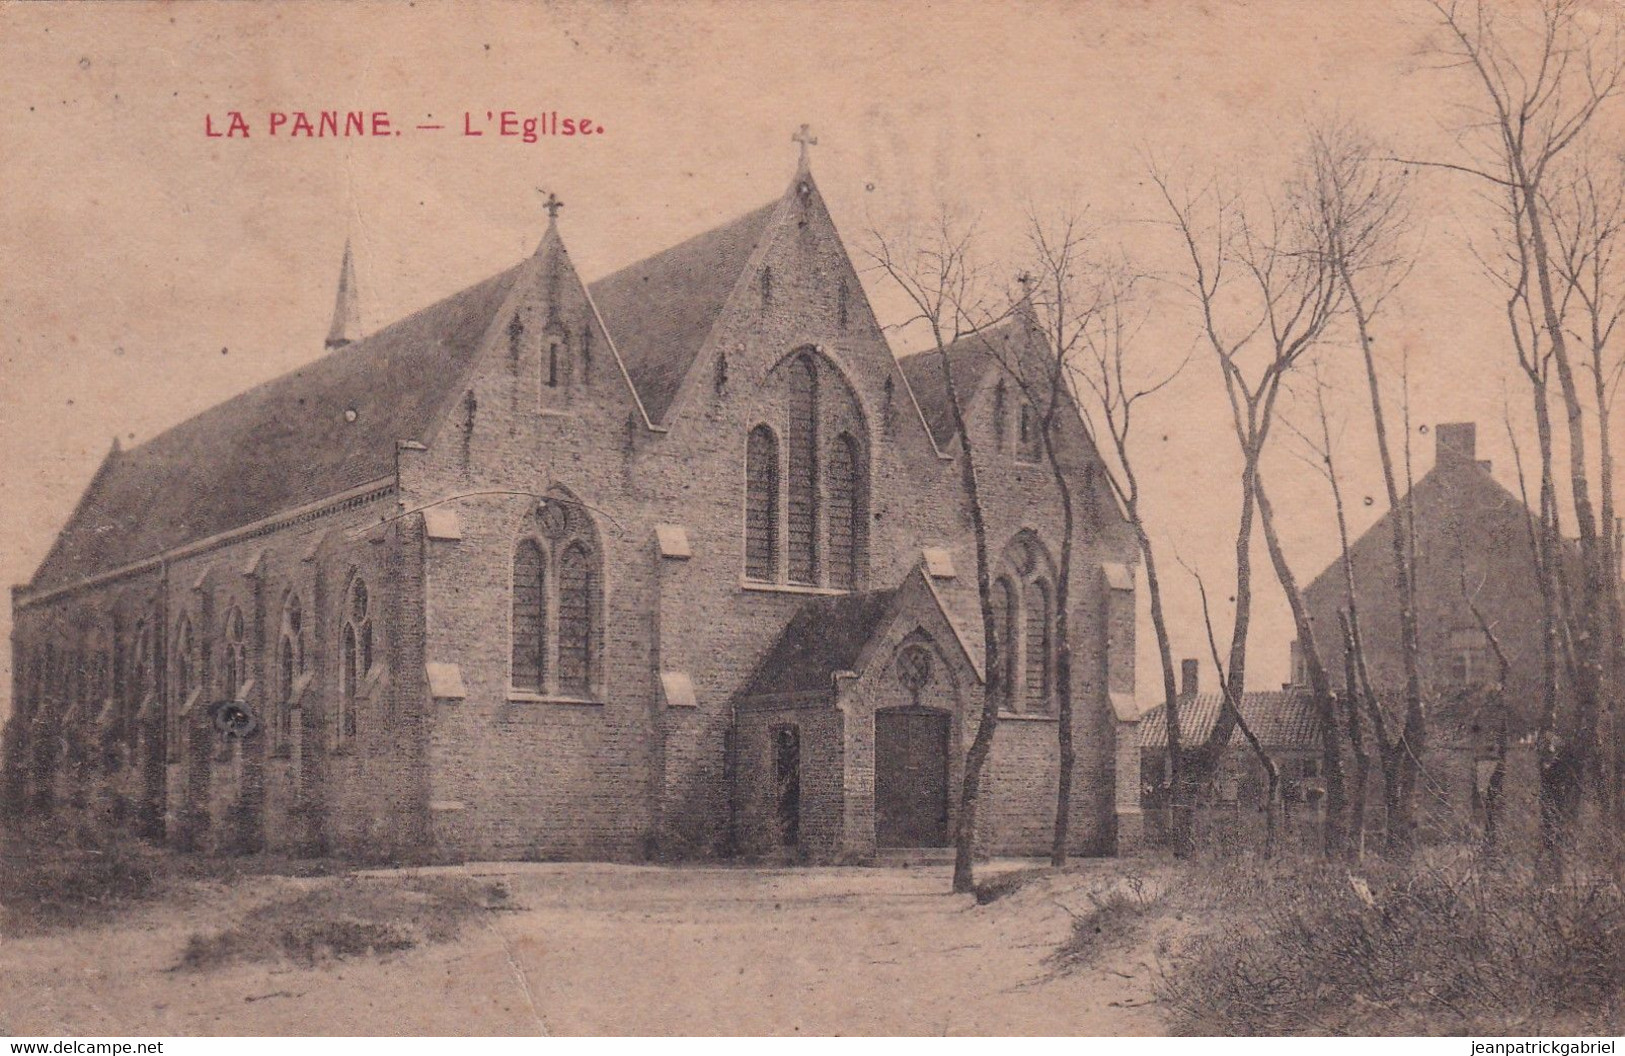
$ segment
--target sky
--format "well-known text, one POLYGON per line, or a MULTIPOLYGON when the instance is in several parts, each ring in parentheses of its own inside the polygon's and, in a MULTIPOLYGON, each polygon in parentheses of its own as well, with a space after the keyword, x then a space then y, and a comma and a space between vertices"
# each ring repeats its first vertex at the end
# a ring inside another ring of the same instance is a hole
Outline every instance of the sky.
MULTIPOLYGON (((127 448, 232 395, 322 355, 343 245, 353 239, 363 325, 370 330, 509 266, 532 250, 546 224, 539 189, 565 201, 559 224, 577 267, 589 281, 778 197, 795 168, 794 129, 812 126, 812 168, 883 324, 909 314, 886 280, 864 266, 872 231, 895 234, 947 207, 977 223, 979 257, 993 275, 1020 269, 1028 210, 1083 209, 1102 246, 1119 246, 1152 276, 1138 353, 1151 368, 1191 358, 1180 378, 1147 406, 1134 449, 1165 574, 1176 656, 1208 656, 1191 569, 1209 584, 1220 641, 1228 640, 1239 461, 1213 358, 1199 344, 1198 320, 1178 287, 1179 248, 1147 173, 1153 162, 1182 182, 1258 190, 1285 173, 1312 123, 1353 120, 1404 157, 1461 161, 1466 81, 1437 63, 1437 35, 1421 0, 1113 0, 994 4, 902 3, 553 3, 0 5, 0 498, 0 580, 29 580, 116 435, 127 448), (270 112, 385 110, 401 136, 310 139, 268 134, 270 112), (463 124, 503 110, 585 116, 604 131, 584 138, 463 136, 463 124), (213 138, 234 110, 250 124, 248 138, 213 138)), ((1487 245, 1489 206, 1470 176, 1419 169, 1408 241, 1417 265, 1378 323, 1381 364, 1390 381, 1408 363, 1417 475, 1432 463, 1431 423, 1478 421, 1480 453, 1515 490, 1506 406, 1513 402, 1513 433, 1529 444, 1499 301, 1469 248, 1487 245)), ((1278 433, 1265 467, 1291 562, 1306 581, 1338 554, 1328 493, 1290 434, 1278 433)), ((1345 333, 1323 348, 1358 532, 1386 506, 1345 333)), ((1286 678, 1291 619, 1261 553, 1249 668, 1257 688, 1286 678)), ((1159 692, 1150 625, 1141 621, 1141 700, 1159 692)), ((10 694, 9 647, 0 652, 0 711, 10 694)), ((893 333, 899 352, 919 348, 918 333, 893 333)), ((1305 404, 1288 400, 1287 416, 1309 426, 1305 404)))

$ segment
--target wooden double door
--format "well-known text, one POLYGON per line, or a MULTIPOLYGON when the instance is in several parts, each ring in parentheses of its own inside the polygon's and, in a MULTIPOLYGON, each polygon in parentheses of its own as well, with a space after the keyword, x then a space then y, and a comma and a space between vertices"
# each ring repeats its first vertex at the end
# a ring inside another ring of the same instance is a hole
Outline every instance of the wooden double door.
POLYGON ((948 783, 949 713, 925 708, 909 707, 878 711, 875 716, 875 805, 877 846, 883 847, 936 847, 948 845, 948 783))

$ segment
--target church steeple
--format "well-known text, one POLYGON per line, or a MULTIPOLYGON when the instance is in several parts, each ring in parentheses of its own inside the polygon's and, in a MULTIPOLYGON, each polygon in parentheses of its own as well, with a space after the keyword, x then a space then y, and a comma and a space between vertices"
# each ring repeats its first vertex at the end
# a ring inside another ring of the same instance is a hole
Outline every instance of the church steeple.
POLYGON ((324 346, 329 350, 339 349, 361 338, 356 282, 351 243, 347 237, 344 249, 333 317, 324 346))

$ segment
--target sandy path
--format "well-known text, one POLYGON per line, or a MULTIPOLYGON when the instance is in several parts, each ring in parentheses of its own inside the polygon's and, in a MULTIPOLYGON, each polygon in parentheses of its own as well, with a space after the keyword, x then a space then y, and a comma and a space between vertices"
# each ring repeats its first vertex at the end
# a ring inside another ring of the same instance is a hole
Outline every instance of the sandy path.
POLYGON ((1072 919, 1057 903, 1082 909, 1087 874, 1046 881, 986 907, 947 894, 947 869, 754 869, 503 863, 471 866, 466 871, 506 883, 514 910, 480 915, 456 943, 375 959, 353 959, 313 968, 241 966, 201 973, 171 971, 189 934, 227 924, 247 906, 305 881, 263 878, 177 905, 150 906, 114 925, 0 943, 0 1033, 48 1035, 363 1034, 899 1034, 1142 1034, 1159 1032, 1144 948, 1129 948, 1096 967, 1057 978, 1044 960, 1067 933, 1072 919))

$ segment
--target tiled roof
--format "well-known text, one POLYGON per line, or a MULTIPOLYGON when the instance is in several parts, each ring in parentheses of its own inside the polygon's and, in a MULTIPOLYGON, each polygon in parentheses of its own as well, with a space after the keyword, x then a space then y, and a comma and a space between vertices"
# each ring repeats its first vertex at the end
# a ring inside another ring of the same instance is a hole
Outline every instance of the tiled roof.
MULTIPOLYGON (((942 371, 941 352, 933 348, 902 357, 899 363, 929 428, 939 447, 944 447, 956 436, 951 405, 942 371)), ((981 333, 962 338, 946 348, 955 388, 963 406, 967 404, 989 369, 995 365, 995 358, 990 351, 1013 339, 1019 332, 1019 324, 1012 320, 981 333)))
POLYGON ((839 596, 812 598, 798 610, 738 695, 742 698, 832 690, 834 673, 853 669, 864 647, 890 613, 898 590, 889 589, 839 596))
POLYGON ((592 283, 588 288, 652 421, 661 422, 781 200, 777 199, 745 215, 592 283))
MULTIPOLYGON (((36 591, 54 589, 391 475, 398 440, 423 440, 455 393, 522 267, 521 263, 296 370, 213 407, 127 452, 112 452, 29 585, 36 591)), ((778 205, 778 200, 600 280, 588 287, 652 421, 660 422, 778 205)))
MULTIPOLYGON (((1320 748, 1320 725, 1313 702, 1307 693, 1288 691, 1244 693, 1240 709, 1243 718, 1266 750, 1314 750, 1320 748)), ((1223 699, 1222 693, 1201 693, 1192 698, 1182 698, 1180 705, 1181 744, 1188 748, 1206 738, 1218 719, 1223 699)), ((1159 705, 1141 717, 1139 724, 1141 748, 1165 748, 1167 743, 1166 705, 1159 705)), ((1244 740, 1239 730, 1232 733, 1230 744, 1241 745, 1244 740)))
POLYGON ((393 474, 397 440, 420 439, 438 417, 514 281, 518 265, 405 318, 372 335, 217 405, 126 452, 111 453, 30 584, 46 591, 347 490, 393 474))

